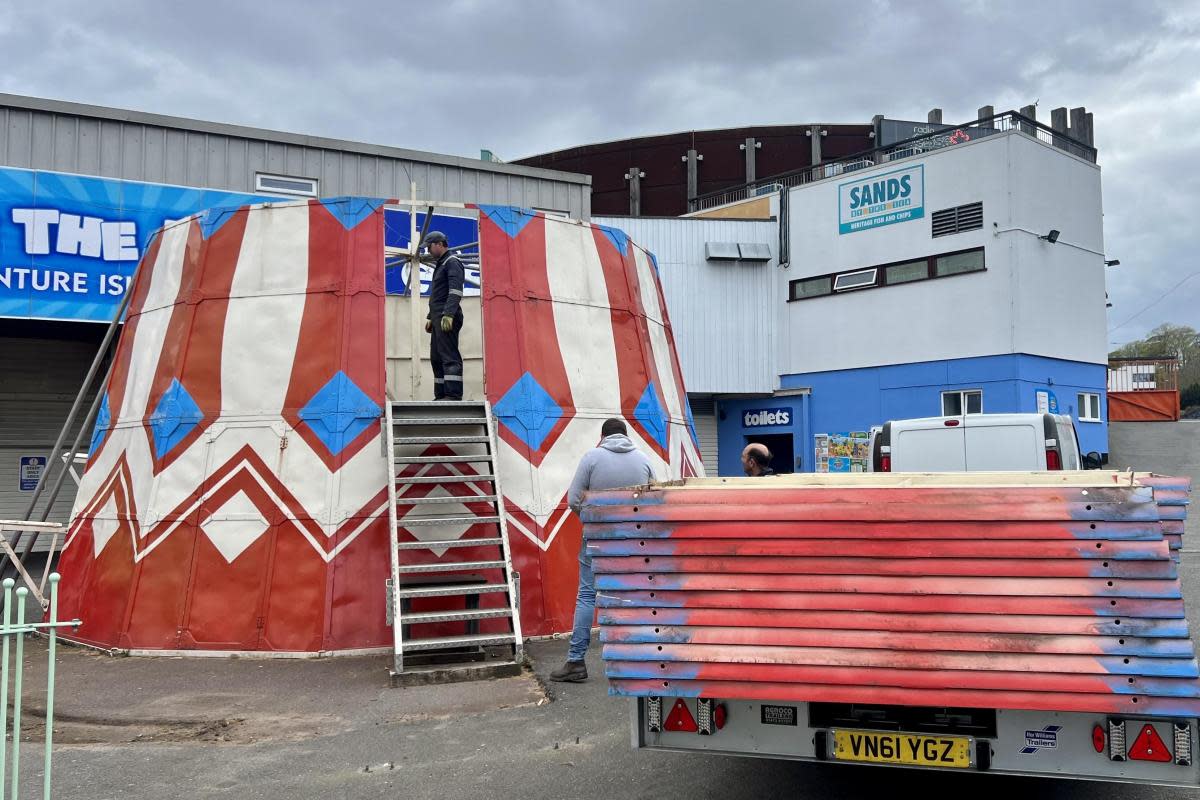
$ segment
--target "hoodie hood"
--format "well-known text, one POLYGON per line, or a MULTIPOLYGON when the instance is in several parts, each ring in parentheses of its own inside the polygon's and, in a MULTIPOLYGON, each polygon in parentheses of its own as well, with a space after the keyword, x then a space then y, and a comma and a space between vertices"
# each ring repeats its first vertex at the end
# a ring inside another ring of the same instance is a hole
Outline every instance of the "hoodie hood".
POLYGON ((605 437, 598 446, 615 453, 626 453, 634 450, 635 446, 628 436, 621 434, 616 434, 605 437))

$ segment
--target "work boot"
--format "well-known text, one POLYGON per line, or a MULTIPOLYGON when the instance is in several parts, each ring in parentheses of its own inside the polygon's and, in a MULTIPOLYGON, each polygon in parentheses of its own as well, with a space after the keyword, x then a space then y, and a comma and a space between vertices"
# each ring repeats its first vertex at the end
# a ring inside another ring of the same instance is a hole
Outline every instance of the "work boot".
POLYGON ((585 663, 582 661, 575 661, 567 660, 564 665, 550 674, 550 680, 558 682, 582 682, 587 680, 588 675, 585 663))

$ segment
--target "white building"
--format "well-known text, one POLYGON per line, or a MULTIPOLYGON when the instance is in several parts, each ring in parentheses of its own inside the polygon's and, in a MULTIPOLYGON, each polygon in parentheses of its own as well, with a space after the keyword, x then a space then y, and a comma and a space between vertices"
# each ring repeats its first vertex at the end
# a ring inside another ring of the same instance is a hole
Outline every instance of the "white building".
POLYGON ((808 171, 770 202, 770 221, 732 223, 740 233, 717 233, 713 221, 608 219, 673 267, 662 275, 689 392, 699 404, 711 400, 720 443, 719 472, 737 474, 739 452, 747 441, 762 440, 775 452, 777 469, 800 471, 860 469, 866 430, 889 419, 980 412, 1056 411, 1074 416, 1083 450, 1107 453, 1105 290, 1100 171, 1092 148, 1020 115, 1006 114, 940 137, 931 150, 909 142, 808 171), (703 241, 769 242, 773 259, 758 266, 721 264, 700 256, 703 241), (772 236, 765 224, 782 229, 784 237, 772 236))

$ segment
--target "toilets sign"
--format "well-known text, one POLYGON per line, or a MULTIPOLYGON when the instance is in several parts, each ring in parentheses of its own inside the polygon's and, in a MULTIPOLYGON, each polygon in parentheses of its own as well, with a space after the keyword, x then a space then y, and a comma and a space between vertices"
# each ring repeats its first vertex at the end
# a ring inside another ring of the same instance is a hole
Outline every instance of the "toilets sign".
POLYGON ((839 184, 839 234, 846 234, 883 226, 922 218, 924 214, 924 178, 923 165, 917 165, 888 173, 872 175, 839 184))

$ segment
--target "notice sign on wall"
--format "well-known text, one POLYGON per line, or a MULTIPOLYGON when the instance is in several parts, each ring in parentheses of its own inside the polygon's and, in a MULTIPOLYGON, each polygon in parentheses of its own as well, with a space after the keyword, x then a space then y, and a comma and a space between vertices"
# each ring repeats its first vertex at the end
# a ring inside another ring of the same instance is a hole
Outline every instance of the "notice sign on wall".
POLYGON ((20 456, 18 473, 19 491, 24 492, 31 492, 35 491, 46 466, 47 460, 45 456, 20 456))
POLYGON ((757 427, 767 427, 788 426, 792 424, 792 412, 790 408, 780 407, 773 408, 753 409, 746 410, 743 414, 742 426, 746 428, 757 427))
POLYGON ((839 184, 839 234, 846 234, 891 224, 919 219, 924 216, 924 180, 923 165, 917 165, 888 173, 872 175, 839 184))
POLYGON ((865 472, 870 455, 869 450, 869 433, 865 431, 819 434, 815 435, 816 471, 834 473, 865 472))

